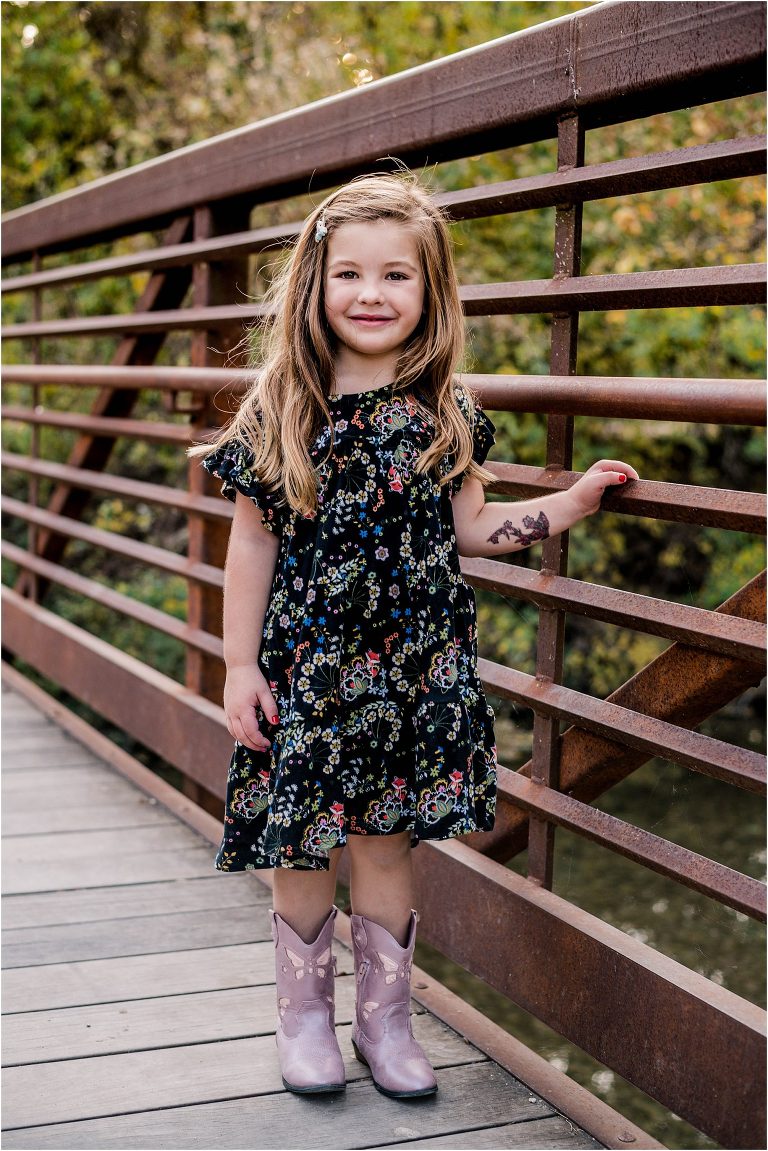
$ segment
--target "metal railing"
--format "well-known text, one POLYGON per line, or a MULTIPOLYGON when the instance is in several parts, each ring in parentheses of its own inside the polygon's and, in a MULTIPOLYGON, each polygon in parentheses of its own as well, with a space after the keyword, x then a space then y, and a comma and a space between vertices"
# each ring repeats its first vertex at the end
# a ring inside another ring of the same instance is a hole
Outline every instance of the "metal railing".
MULTIPOLYGON (((456 221, 555 207, 554 260, 551 279, 463 286, 467 316, 545 313, 552 317, 549 376, 469 376, 489 411, 547 413, 546 456, 539 467, 494 461, 492 492, 519 498, 559 490, 573 483, 574 416, 753 425, 764 423, 764 387, 751 379, 595 378, 576 374, 579 315, 586 311, 763 303, 765 268, 752 264, 580 276, 582 206, 591 200, 755 175, 765 170, 765 140, 751 137, 585 166, 584 137, 601 125, 761 91, 764 83, 764 13, 762 3, 607 3, 163 158, 8 214, 4 220, 4 260, 18 269, 1 290, 31 295, 30 319, 5 326, 5 338, 24 341, 29 362, 5 366, 5 381, 30 387, 30 403, 5 405, 5 418, 32 427, 29 452, 3 452, 7 473, 28 478, 27 498, 4 498, 4 512, 28 528, 26 543, 5 541, 2 554, 18 574, 15 588, 4 588, 4 647, 176 767, 200 802, 223 797, 222 766, 231 750, 221 711, 220 593, 231 508, 195 462, 186 489, 105 470, 119 442, 184 446, 221 420, 216 398, 223 388, 236 395, 248 373, 230 359, 246 323, 265 318, 261 304, 243 301, 249 260, 297 234, 293 223, 250 227, 254 207, 286 205, 310 183, 316 192, 378 165, 378 156, 396 155, 414 167, 556 138, 557 168, 547 174, 441 193, 436 198, 456 221), (183 644, 185 685, 43 606, 52 584, 183 644), (189 587, 186 620, 77 571, 70 558, 72 543, 180 578, 189 587), (95 498, 104 495, 166 511, 189 529, 186 556, 89 521, 95 498), (43 304, 60 290, 142 271, 148 278, 132 313, 43 319, 43 304), (41 388, 97 389, 89 413, 48 408, 41 388), (117 337, 110 363, 73 363, 69 342, 117 337), (75 436, 66 464, 42 457, 40 435, 46 427, 75 436), (170 333, 186 333, 189 367, 161 366, 155 362, 170 333), (110 258, 66 255, 109 242, 117 246, 110 258), (124 240, 160 230, 158 243, 128 251, 124 240), (139 418, 136 405, 146 396, 161 397, 162 408, 139 418), (349 140, 366 142, 352 155, 349 140)), ((691 730, 761 678, 765 648, 763 577, 755 577, 715 612, 570 578, 566 535, 545 541, 539 571, 487 559, 462 560, 462 571, 473 586, 538 605, 539 619, 535 676, 481 658, 480 675, 488 691, 534 711, 533 756, 518 772, 500 766, 498 823, 492 834, 419 848, 422 933, 434 945, 726 1147, 762 1146, 763 1014, 754 1006, 551 892, 555 827, 568 829, 743 914, 764 920, 764 889, 756 880, 594 808, 592 801, 655 755, 748 791, 765 794, 764 757, 691 730), (576 614, 670 640, 667 650, 604 701, 561 685, 567 615, 576 614), (527 846, 527 879, 503 865, 527 846)), ((605 498, 604 508, 630 516, 754 533, 764 531, 765 501, 753 493, 643 480, 605 498)))

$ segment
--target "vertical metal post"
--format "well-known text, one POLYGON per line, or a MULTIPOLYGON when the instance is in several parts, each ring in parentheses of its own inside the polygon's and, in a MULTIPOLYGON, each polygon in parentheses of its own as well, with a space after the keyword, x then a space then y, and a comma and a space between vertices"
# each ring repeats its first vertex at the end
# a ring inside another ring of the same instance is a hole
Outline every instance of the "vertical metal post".
MULTIPOLYGON (((24 585, 25 595, 34 602, 39 601, 39 589, 37 573, 29 571, 24 585)), ((37 507, 39 503, 39 477, 30 472, 28 483, 28 499, 30 507, 37 507)), ((34 459, 40 458, 40 425, 32 422, 30 441, 30 456, 34 459)), ((37 286, 33 291, 33 319, 36 323, 42 319, 42 290, 37 286)), ((30 522, 27 533, 29 553, 33 555, 37 554, 38 540, 38 526, 30 522)), ((31 357, 32 363, 37 365, 42 362, 41 341, 39 337, 35 337, 32 341, 31 357)), ((41 389, 39 384, 35 383, 31 389, 31 406, 34 411, 40 406, 41 389)), ((32 267, 34 272, 40 272, 42 265, 42 260, 39 252, 35 250, 33 254, 32 267)))
MULTIPOLYGON (((238 291, 244 294, 248 291, 248 261, 247 257, 234 260, 196 264, 193 273, 193 306, 202 307, 231 302, 238 291)), ((190 512, 188 522, 190 560, 224 567, 229 532, 227 525, 190 512)), ((186 655, 186 687, 217 703, 221 703, 224 683, 224 667, 220 660, 189 646, 186 655)), ((221 592, 189 581, 187 620, 191 626, 216 635, 221 635, 221 592)), ((196 367, 235 366, 231 354, 241 334, 202 331, 194 333, 192 341, 192 365, 196 367)), ((230 207, 221 218, 208 206, 200 206, 194 213, 194 239, 206 239, 221 233, 246 229, 249 224, 249 211, 243 207, 236 212, 230 207)), ((222 421, 211 394, 201 393, 196 399, 193 417, 193 435, 222 421)), ((190 493, 211 495, 218 492, 218 485, 201 466, 198 458, 189 463, 188 480, 190 493)), ((184 793, 207 810, 217 813, 222 805, 196 783, 185 778, 182 785, 184 793)))
MULTIPOLYGON (((193 306, 202 307, 231 302, 238 292, 245 294, 248 289, 248 262, 247 257, 234 260, 196 264, 193 273, 193 306)), ((189 556, 191 560, 220 566, 224 565, 228 535, 228 526, 191 512, 189 516, 189 556)), ((222 698, 224 671, 221 661, 191 647, 187 649, 186 685, 197 693, 220 703, 222 698)), ((241 334, 232 335, 222 332, 200 331, 192 335, 192 365, 196 367, 236 366, 229 357, 241 334)), ((217 635, 221 635, 221 592, 190 582, 188 598, 188 621, 191 626, 217 635)), ((248 212, 244 208, 235 219, 230 208, 223 228, 210 206, 200 206, 194 213, 194 239, 206 239, 223 232, 248 228, 248 212)), ((222 417, 209 393, 202 393, 196 397, 193 433, 220 423, 222 417)), ((199 458, 190 461, 188 479, 190 492, 200 494, 216 494, 219 486, 200 465, 199 458)))
MULTIPOLYGON (((582 204, 557 205, 555 223, 553 275, 556 279, 580 275, 582 204)), ((565 622, 567 616, 561 611, 540 608, 537 649, 536 678, 559 683, 562 677, 565 622)), ((560 725, 557 719, 535 714, 531 768, 531 780, 556 789, 559 785, 560 747, 560 725)), ((553 375, 575 374, 576 369, 579 313, 575 311, 552 315, 550 371, 553 375)), ((552 887, 555 826, 546 820, 531 816, 529 834, 528 873, 530 879, 546 888, 552 887)), ((573 416, 554 415, 548 418, 547 451, 547 470, 568 470, 572 467, 573 416)), ((558 171, 584 164, 584 129, 576 113, 558 123, 558 171)), ((542 549, 542 569, 555 574, 566 574, 568 559, 568 533, 564 532, 544 542, 542 549)))

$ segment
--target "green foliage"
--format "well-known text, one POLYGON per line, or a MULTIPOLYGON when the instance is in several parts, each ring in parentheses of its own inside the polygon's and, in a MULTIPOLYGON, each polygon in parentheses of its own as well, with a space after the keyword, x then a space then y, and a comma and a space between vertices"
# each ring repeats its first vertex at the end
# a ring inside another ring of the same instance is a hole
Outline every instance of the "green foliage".
MULTIPOLYGON (((541 22, 543 5, 535 2, 466 2, 300 3, 212 0, 208 2, 49 2, 43 3, 3 3, 2 42, 5 64, 3 103, 5 210, 10 209, 211 136, 372 81, 541 22)), ((545 19, 583 9, 586 3, 553 1, 545 7, 545 19)))
MULTIPOLYGON (((5 206, 11 208, 203 139, 583 8, 583 3, 476 2, 286 3, 5 2, 2 33, 6 67, 3 97, 5 206)), ((583 273, 588 275, 753 261, 764 255, 764 181, 751 178, 596 201, 583 206, 583 273)), ((580 578, 714 608, 760 569, 763 551, 751 536, 603 513, 572 532, 570 573, 580 578)), ((580 320, 578 372, 594 375, 760 377, 765 369, 764 309, 740 306, 585 313, 580 320)), ((762 480, 763 436, 751 429, 578 418, 574 467, 584 469, 599 455, 626 457, 648 479, 756 491, 762 480)), ((762 100, 746 97, 591 130, 585 142, 589 164, 757 133, 765 127, 762 100)), ((465 284, 550 277, 555 212, 549 209, 453 224, 459 274, 465 284)), ((545 315, 476 318, 468 323, 467 371, 541 375, 549 371, 550 318, 545 315)), ((662 642, 627 630, 620 637, 576 617, 569 623, 567 682, 604 694, 642 665, 662 642)), ((551 172, 556 166, 555 141, 542 140, 477 157, 434 165, 424 175, 436 191, 551 172)), ((477 594, 482 654, 533 671, 537 615, 532 606, 483 592, 477 594)), ((169 512, 111 498, 93 499, 90 514, 94 524, 183 553, 185 521, 169 512)), ((147 281, 145 274, 89 282, 44 294, 45 317, 131 311, 147 281)), ((189 465, 176 444, 120 439, 108 470, 143 480, 185 488, 189 465)), ((546 451, 546 417, 493 411, 499 435, 491 458, 542 466, 546 451)), ((130 573, 122 561, 74 543, 67 555, 84 572, 121 584, 141 599, 164 602, 165 577, 130 573)), ((116 337, 41 340, 40 357, 50 362, 109 362, 118 343, 116 337)), ((25 388, 8 385, 5 401, 87 413, 97 393, 87 388, 25 388)), ((98 623, 129 647, 132 628, 144 655, 178 675, 174 644, 147 648, 145 630, 104 616, 98 623)), ((141 235, 53 259, 61 264, 140 249, 158 238, 141 235)), ((254 224, 299 219, 312 201, 305 196, 254 210, 254 224)), ((40 454, 65 463, 75 435, 59 428, 39 429, 40 454)), ((141 394, 132 414, 137 418, 184 423, 151 394, 141 394)), ((158 363, 190 363, 188 336, 173 332, 159 355, 158 363)), ((253 258, 249 293, 260 294, 276 255, 272 252, 253 258)), ((11 451, 27 452, 32 440, 28 425, 7 423, 4 442, 11 451)), ((31 319, 31 299, 23 294, 7 299, 6 323, 31 319)), ((10 471, 5 490, 24 500, 28 480, 10 471)), ((71 596, 59 598, 58 610, 86 618, 71 596)), ((5 359, 25 359, 23 344, 9 340, 5 359)), ((13 520, 10 537, 24 541, 27 527, 13 520)), ((510 562, 537 567, 538 555, 527 553, 510 562)), ((51 484, 41 480, 38 501, 45 503, 51 484)))
MULTIPOLYGON (((4 207, 8 211, 182 147, 584 8, 587 3, 420 0, 389 2, 218 0, 203 2, 4 1, 2 6, 4 207)), ((753 178, 596 201, 583 207, 583 275, 597 275, 748 262, 764 258, 765 184, 753 178)), ((764 564, 763 542, 745 534, 603 513, 571 532, 570 576, 712 609, 741 588, 764 564)), ((763 377, 765 369, 764 308, 740 306, 587 313, 580 317, 578 372, 601 376, 763 377)), ((574 467, 584 469, 598 456, 624 456, 646 479, 758 491, 764 471, 764 437, 754 429, 577 418, 574 467)), ((587 164, 764 132, 764 102, 756 95, 591 130, 586 139, 587 164)), ((467 284, 551 277, 555 211, 548 209, 455 224, 453 228, 460 278, 467 284)), ((567 628, 565 683, 605 696, 665 648, 665 640, 571 616, 567 628)), ((514 376, 549 372, 550 318, 544 314, 471 319, 465 370, 514 376)), ((45 606, 183 683, 185 651, 178 641, 54 585, 45 606)), ((66 567, 181 620, 187 615, 187 582, 73 540, 64 555, 66 567)), ((538 614, 532 605, 481 590, 477 592, 479 655, 534 674, 538 614)), ((585 909, 607 920, 619 890, 620 930, 637 931, 637 876, 622 878, 617 858, 606 868, 593 845, 558 832, 558 882, 587 892, 597 875, 611 891, 585 909)), ((548 139, 431 167, 424 175, 435 191, 549 173, 556 168, 556 143, 548 139)), ((136 501, 93 495, 84 518, 99 528, 185 554, 186 517, 136 501)), ((530 1031, 500 996, 485 1009, 644 1127, 659 1126, 656 1106, 579 1063, 587 1057, 530 1031)), ((43 318, 130 312, 146 285, 144 273, 44 293, 43 318)), ((190 466, 178 444, 125 438, 117 442, 108 471, 184 490, 190 466)), ((546 460, 546 417, 491 411, 498 437, 490 458, 541 467, 546 460)), ((663 813, 652 800, 681 782, 676 769, 651 763, 604 797, 607 811, 629 791, 632 815, 657 832, 663 813)), ((684 924, 670 953, 713 979, 706 907, 692 916, 706 928, 690 955, 688 906, 665 913, 666 892, 649 895, 649 943, 663 948, 652 921, 684 924)), ((530 713, 492 696, 503 763, 516 767, 530 756, 530 713)), ((97 392, 77 387, 34 389, 8 384, 5 403, 88 414, 97 392)), ((37 349, 43 363, 109 363, 119 342, 108 336, 97 339, 42 339, 37 349)), ((160 237, 139 235, 45 260, 50 266, 143 250, 160 237)), ((673 810, 716 812, 715 822, 689 841, 664 825, 665 834, 706 855, 724 837, 718 799, 695 808, 679 802, 673 810)), ((253 209, 252 226, 299 220, 314 200, 309 195, 253 209)), ((40 427, 37 450, 45 459, 66 463, 76 436, 64 429, 40 427)), ((154 393, 140 394, 133 417, 185 425, 154 393)), ((674 1119, 656 1131, 667 1146, 705 1147, 711 1143, 674 1119)), ((279 255, 269 252, 250 259, 250 281, 238 290, 259 296, 279 255)), ((182 366, 192 361, 188 335, 174 332, 166 339, 157 363, 182 366)), ((34 443, 29 424, 5 422, 4 448, 26 455, 34 443)), ((7 325, 32 319, 32 296, 21 294, 4 300, 7 325)), ((27 476, 6 468, 3 490, 20 501, 31 496, 27 476)), ((724 938, 735 940, 734 973, 740 977, 746 927, 725 923, 724 938)), ((759 738, 743 710, 735 734, 711 725, 716 738, 759 738)), ((28 547, 28 525, 11 516, 5 538, 28 547)), ((30 346, 7 339, 5 362, 27 362, 30 346)), ((537 550, 508 558, 509 563, 536 568, 537 550)), ((20 572, 4 558, 2 582, 13 585, 20 572)), ((36 502, 45 507, 53 484, 41 479, 36 502)), ((98 718, 99 725, 122 746, 126 737, 98 718)), ((130 750, 158 769, 156 757, 132 744, 130 750)), ((471 993, 478 1003, 493 992, 479 986, 471 993)), ((66 702, 96 722, 81 702, 66 702)), ((735 830, 747 826, 740 812, 732 820, 735 830)))

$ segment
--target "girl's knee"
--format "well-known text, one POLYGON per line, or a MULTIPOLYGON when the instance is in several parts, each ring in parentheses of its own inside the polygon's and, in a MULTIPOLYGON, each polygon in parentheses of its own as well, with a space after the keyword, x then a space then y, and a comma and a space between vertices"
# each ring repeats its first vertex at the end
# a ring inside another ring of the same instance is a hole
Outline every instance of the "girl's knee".
POLYGON ((347 844, 353 863, 384 868, 402 866, 404 862, 410 862, 411 844, 411 832, 406 832, 390 835, 362 836, 349 836, 347 844))

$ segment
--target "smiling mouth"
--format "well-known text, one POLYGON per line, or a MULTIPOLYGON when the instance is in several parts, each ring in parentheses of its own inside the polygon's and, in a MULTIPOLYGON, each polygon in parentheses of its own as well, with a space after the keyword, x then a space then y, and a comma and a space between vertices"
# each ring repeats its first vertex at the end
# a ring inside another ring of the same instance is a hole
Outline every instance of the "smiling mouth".
POLYGON ((393 322, 393 317, 374 315, 354 315, 349 318, 355 322, 376 325, 393 322))

